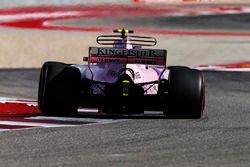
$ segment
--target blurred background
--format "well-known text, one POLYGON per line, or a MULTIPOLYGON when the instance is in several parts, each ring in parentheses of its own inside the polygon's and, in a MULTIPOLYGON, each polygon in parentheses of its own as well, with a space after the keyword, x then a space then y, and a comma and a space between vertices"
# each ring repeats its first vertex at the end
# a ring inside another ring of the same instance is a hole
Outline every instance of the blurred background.
POLYGON ((94 0, 90 1, 78 0, 2 0, 0 3, 0 63, 0 68, 40 68, 43 63, 50 60, 81 64, 83 56, 88 56, 88 46, 96 46, 96 38, 98 35, 111 33, 114 28, 125 28, 134 29, 137 35, 155 36, 158 40, 158 44, 156 48, 168 49, 168 65, 174 65, 203 66, 244 62, 250 61, 250 38, 250 0, 142 0, 94 0))

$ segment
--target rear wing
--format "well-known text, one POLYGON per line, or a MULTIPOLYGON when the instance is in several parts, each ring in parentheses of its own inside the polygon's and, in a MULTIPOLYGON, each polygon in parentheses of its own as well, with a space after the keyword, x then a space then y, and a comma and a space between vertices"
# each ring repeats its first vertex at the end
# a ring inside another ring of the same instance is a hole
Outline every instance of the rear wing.
POLYGON ((108 47, 104 48, 100 47, 90 47, 89 49, 89 53, 88 62, 91 63, 107 63, 128 64, 142 64, 151 65, 166 66, 167 51, 166 50, 158 49, 128 49, 114 48, 108 47))
POLYGON ((134 46, 154 46, 158 43, 157 42, 156 38, 152 37, 142 36, 128 35, 126 34, 130 34, 135 32, 133 30, 121 29, 117 29, 112 31, 115 33, 121 33, 118 35, 102 35, 98 36, 96 40, 98 44, 103 45, 115 45, 113 44, 117 42, 115 41, 119 41, 120 46, 121 45, 128 44, 134 46), (127 39, 125 40, 120 40, 122 39, 127 39))
POLYGON ((120 35, 100 35, 102 36, 98 36, 96 40, 98 44, 103 45, 113 45, 116 41, 120 41, 121 46, 122 45, 127 44, 134 46, 154 46, 158 43, 157 42, 156 38, 152 37, 140 36, 133 36, 131 35, 123 37, 128 39, 128 41, 121 40, 121 38, 124 38, 120 35))

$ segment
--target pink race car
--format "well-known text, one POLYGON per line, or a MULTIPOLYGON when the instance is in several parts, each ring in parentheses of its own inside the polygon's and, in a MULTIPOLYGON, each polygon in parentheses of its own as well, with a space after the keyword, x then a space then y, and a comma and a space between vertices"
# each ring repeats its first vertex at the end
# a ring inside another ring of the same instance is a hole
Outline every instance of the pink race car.
POLYGON ((88 108, 98 108, 99 111, 110 114, 143 114, 145 110, 156 111, 162 111, 169 118, 187 118, 196 119, 201 118, 204 109, 205 99, 205 89, 204 76, 201 71, 181 66, 166 66, 167 51, 162 49, 142 49, 142 46, 153 46, 157 43, 156 39, 152 37, 127 35, 133 30, 118 29, 113 31, 120 35, 102 35, 97 37, 97 43, 103 45, 110 45, 114 47, 89 47, 89 56, 82 59, 88 63, 86 65, 66 64, 58 62, 46 62, 41 68, 38 97, 38 105, 43 115, 75 115, 79 107, 88 108))

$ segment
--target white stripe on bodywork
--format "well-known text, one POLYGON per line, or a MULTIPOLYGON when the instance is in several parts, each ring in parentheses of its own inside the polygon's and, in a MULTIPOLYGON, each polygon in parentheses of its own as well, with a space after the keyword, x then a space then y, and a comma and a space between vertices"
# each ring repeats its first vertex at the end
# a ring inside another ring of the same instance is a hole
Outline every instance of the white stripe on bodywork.
POLYGON ((85 113, 83 112, 87 113, 85 112, 90 113, 98 113, 98 109, 88 109, 84 108, 80 108, 79 107, 78 112, 82 113, 80 112, 85 113))

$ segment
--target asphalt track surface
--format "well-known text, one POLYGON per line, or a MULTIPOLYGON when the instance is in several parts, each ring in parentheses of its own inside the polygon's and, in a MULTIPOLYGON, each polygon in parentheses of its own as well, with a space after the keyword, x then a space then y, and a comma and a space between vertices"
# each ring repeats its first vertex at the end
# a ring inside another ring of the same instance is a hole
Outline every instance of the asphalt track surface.
MULTIPOLYGON (((138 116, 130 117, 122 116, 118 117, 106 116, 102 118, 126 119, 126 121, 116 123, 101 125, 83 126, 60 128, 49 128, 25 130, 21 130, 9 132, 1 132, 0 139, 0 156, 1 166, 107 166, 223 166, 227 167, 232 166, 237 166, 246 167, 250 165, 250 144, 249 140, 250 136, 250 73, 246 72, 205 72, 206 92, 206 108, 204 117, 200 120, 170 120, 158 115, 138 116)), ((24 70, 0 70, 2 95, 11 95, 20 96, 28 98, 34 98, 37 93, 37 85, 39 74, 39 69, 28 69, 24 70), (11 87, 12 91, 8 88, 11 87)), ((94 116, 80 115, 79 117, 92 117, 94 116)))
MULTIPOLYGON (((169 120, 162 116, 158 115, 136 116, 103 116, 103 118, 120 119, 124 121, 109 124, 56 128, 47 128, 23 130, 0 132, 0 158, 1 166, 97 166, 188 166, 210 166, 233 167, 237 166, 246 167, 250 166, 250 99, 250 72, 205 72, 206 94, 206 98, 205 113, 203 118, 199 120, 169 120)), ((1 96, 27 98, 36 99, 39 74, 39 69, 4 69, 0 71, 0 90, 1 96)), ((87 117, 92 118, 96 116, 88 115, 79 115, 79 117, 87 117)))
POLYGON ((83 19, 81 20, 77 19, 78 20, 59 21, 54 23, 60 25, 83 27, 102 25, 104 27, 108 27, 109 25, 113 25, 117 27, 121 27, 122 26, 130 28, 137 27, 137 28, 150 27, 151 29, 156 28, 164 30, 165 28, 176 30, 189 30, 194 31, 201 30, 205 30, 213 32, 214 31, 223 31, 225 32, 230 31, 234 31, 249 32, 250 26, 250 14, 235 14, 230 16, 223 14, 216 15, 188 16, 183 17, 177 16, 173 16, 169 17, 161 16, 142 17, 107 18, 98 19, 83 19))

